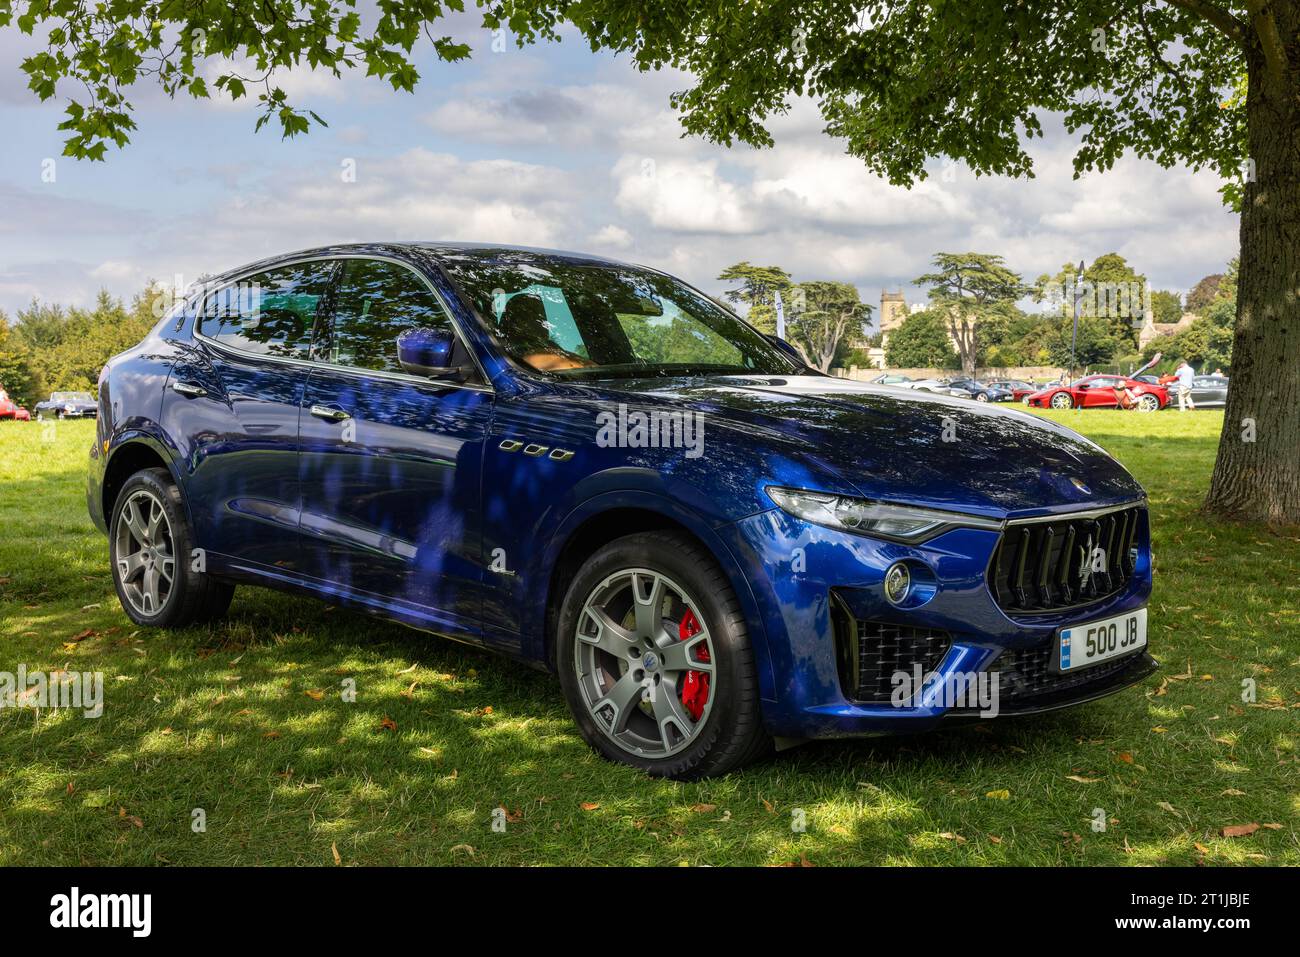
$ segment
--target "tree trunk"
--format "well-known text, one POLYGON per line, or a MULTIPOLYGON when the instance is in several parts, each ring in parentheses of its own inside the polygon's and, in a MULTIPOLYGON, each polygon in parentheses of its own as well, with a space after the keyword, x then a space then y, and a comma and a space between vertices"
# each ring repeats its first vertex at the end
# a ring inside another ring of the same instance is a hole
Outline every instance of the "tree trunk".
MULTIPOLYGON (((1258 44, 1247 51, 1248 77, 1247 109, 1250 156, 1255 165, 1253 181, 1246 182, 1240 225, 1240 263, 1230 385, 1216 463, 1205 505, 1209 512, 1225 517, 1279 524, 1300 524, 1300 101, 1294 76, 1270 73, 1258 44)), ((1275 3, 1284 36, 1294 36, 1295 3, 1275 3)))

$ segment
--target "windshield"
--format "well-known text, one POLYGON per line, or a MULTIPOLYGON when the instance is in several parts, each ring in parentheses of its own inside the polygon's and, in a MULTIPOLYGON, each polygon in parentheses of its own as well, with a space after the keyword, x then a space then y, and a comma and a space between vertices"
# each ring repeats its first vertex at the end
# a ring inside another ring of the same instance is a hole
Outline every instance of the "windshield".
POLYGON ((485 249, 438 253, 438 259, 472 304, 506 355, 528 368, 564 377, 597 379, 661 376, 795 373, 798 368, 762 335, 705 296, 674 279, 655 272, 621 264, 578 261, 563 256, 520 250, 485 249))
POLYGON ((89 392, 54 392, 51 397, 54 402, 92 402, 94 401, 89 392))

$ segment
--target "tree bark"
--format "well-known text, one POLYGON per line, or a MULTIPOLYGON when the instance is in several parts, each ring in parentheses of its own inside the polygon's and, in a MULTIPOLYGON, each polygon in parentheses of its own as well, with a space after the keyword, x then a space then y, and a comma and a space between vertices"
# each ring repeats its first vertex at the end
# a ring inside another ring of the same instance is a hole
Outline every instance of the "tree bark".
MULTIPOLYGON (((1250 158, 1254 163, 1254 180, 1246 183, 1240 225, 1240 263, 1230 385, 1216 463, 1205 505, 1208 512, 1225 517, 1281 525, 1300 525, 1300 96, 1295 71, 1271 69, 1256 36, 1247 51, 1248 81, 1247 106, 1250 158)), ((1279 0, 1272 5, 1284 35, 1294 37, 1300 25, 1298 4, 1279 0)))

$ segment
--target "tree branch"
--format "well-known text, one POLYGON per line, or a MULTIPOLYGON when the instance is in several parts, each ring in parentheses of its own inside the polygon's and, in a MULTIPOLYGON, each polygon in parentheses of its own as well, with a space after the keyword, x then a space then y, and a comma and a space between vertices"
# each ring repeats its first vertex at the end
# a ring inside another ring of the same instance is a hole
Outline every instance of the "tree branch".
POLYGON ((1230 38, 1244 45, 1245 41, 1245 24, 1228 11, 1207 0, 1164 0, 1169 4, 1201 17, 1230 38))
POLYGON ((1258 36, 1265 58, 1268 70, 1275 80, 1284 85, 1289 81, 1290 67, 1284 43, 1276 22, 1270 9, 1271 0, 1246 0, 1246 6, 1251 18, 1251 22, 1258 36))

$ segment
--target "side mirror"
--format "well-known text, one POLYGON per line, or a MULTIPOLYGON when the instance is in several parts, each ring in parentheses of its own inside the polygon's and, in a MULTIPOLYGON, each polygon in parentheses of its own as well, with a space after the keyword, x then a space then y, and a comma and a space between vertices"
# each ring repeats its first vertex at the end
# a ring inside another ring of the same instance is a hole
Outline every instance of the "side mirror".
POLYGON ((772 334, 766 334, 765 338, 773 345, 785 355, 797 364, 801 368, 808 368, 808 363, 799 352, 796 348, 786 341, 772 334))
POLYGON ((403 370, 409 374, 434 378, 462 378, 466 372, 463 367, 449 365, 455 344, 454 334, 450 331, 426 328, 417 328, 404 331, 396 337, 398 361, 403 370))
POLYGON ((1080 384, 1076 387, 1081 390, 1087 390, 1092 387, 1092 383, 1085 382, 1080 384))

